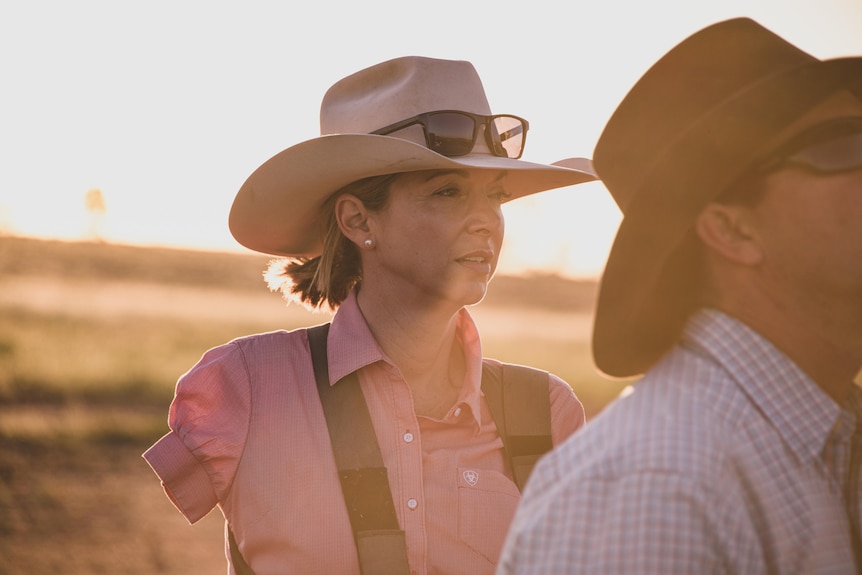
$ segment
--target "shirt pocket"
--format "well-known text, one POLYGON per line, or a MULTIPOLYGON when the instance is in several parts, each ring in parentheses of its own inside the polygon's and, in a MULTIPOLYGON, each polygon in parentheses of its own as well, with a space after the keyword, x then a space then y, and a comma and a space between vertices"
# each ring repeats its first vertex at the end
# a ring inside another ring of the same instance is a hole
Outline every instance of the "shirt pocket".
POLYGON ((458 533, 461 540, 469 547, 493 564, 497 562, 509 527, 520 499, 520 493, 514 482, 502 473, 485 469, 465 468, 458 468, 458 533))

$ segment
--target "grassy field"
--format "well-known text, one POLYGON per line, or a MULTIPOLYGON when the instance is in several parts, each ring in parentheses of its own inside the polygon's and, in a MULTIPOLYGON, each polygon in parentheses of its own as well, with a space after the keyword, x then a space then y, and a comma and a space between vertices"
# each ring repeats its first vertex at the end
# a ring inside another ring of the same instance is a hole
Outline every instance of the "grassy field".
MULTIPOLYGON (((87 243, 71 243, 0 237, 0 575, 65 574, 205 574, 225 572, 221 515, 216 511, 191 528, 170 504, 140 454, 166 431, 166 415, 176 378, 194 364, 206 349, 242 335, 276 329, 289 329, 325 322, 330 316, 285 306, 280 297, 266 290, 260 275, 268 260, 266 256, 196 252, 87 243)), ((482 331, 485 354, 502 360, 540 366, 569 381, 592 417, 626 385, 597 377, 590 361, 589 332, 596 284, 551 277, 496 277, 486 301, 471 310, 482 331)))

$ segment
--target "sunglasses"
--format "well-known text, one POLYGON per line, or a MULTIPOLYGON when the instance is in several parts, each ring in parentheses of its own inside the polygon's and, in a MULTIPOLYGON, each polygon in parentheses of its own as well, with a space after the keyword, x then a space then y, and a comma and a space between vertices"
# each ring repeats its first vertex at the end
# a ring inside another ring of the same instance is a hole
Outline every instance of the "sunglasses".
POLYGON ((480 127, 484 127, 484 131, 488 147, 495 156, 516 159, 520 158, 523 152, 527 132, 529 125, 525 119, 511 115, 492 115, 488 116, 453 110, 442 110, 424 113, 371 132, 378 135, 386 135, 417 124, 422 126, 427 146, 430 150, 449 157, 462 156, 470 153, 475 146, 480 127))
POLYGON ((862 168, 862 117, 843 117, 824 122, 800 133, 793 137, 768 156, 757 171, 760 174, 766 174, 786 166, 795 166, 819 174, 831 174, 852 171, 862 168))

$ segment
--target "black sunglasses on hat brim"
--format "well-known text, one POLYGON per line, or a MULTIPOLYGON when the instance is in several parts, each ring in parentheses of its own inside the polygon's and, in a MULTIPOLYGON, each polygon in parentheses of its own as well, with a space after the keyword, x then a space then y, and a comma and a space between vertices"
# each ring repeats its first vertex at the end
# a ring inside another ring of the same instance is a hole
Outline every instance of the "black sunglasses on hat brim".
POLYGON ((488 148, 495 156, 519 160, 523 152, 529 124, 525 119, 509 114, 482 115, 456 110, 438 110, 417 115, 371 132, 378 135, 387 135, 414 125, 421 125, 424 133, 426 145, 431 150, 448 157, 455 157, 469 154, 474 149, 480 128, 484 131, 488 148))

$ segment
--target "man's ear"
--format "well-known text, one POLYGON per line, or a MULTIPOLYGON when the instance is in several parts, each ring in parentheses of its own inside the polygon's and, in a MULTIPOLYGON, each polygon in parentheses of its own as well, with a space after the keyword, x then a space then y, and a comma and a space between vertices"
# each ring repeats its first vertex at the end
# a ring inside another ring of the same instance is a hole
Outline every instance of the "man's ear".
POLYGON ((361 200, 351 194, 343 194, 336 200, 335 207, 335 218, 342 233, 355 244, 360 245, 370 237, 370 231, 368 225, 368 212, 361 200))
POLYGON ((701 240, 710 251, 727 260, 743 265, 757 265, 762 259, 764 254, 750 208, 744 206, 715 203, 709 203, 700 213, 695 222, 695 230, 701 240))

